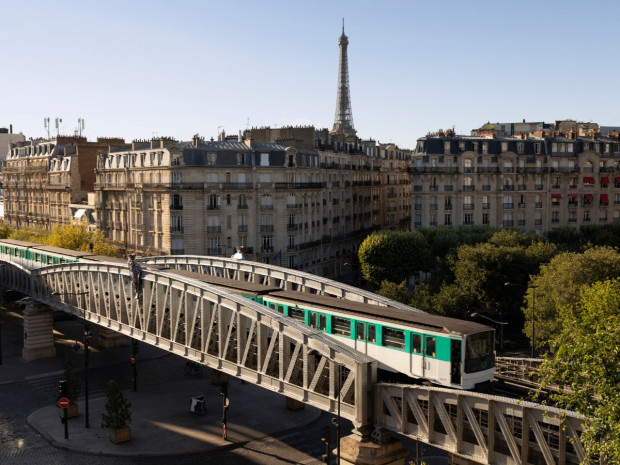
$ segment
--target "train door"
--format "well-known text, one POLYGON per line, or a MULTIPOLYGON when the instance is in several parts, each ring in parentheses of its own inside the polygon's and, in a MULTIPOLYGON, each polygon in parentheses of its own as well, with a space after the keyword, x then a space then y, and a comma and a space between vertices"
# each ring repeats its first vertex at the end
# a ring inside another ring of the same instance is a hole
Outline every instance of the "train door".
POLYGON ((411 352, 411 364, 410 369, 413 376, 419 377, 423 377, 424 373, 423 366, 424 359, 423 354, 423 350, 422 346, 423 336, 415 333, 411 333, 411 345, 412 343, 411 352))
POLYGON ((366 353, 366 323, 357 321, 355 323, 355 349, 361 352, 366 353))
POLYGON ((436 380, 438 377, 438 362, 436 357, 437 355, 437 338, 434 336, 430 336, 426 335, 424 338, 425 345, 424 356, 424 377, 430 380, 436 380))
POLYGON ((450 363, 451 377, 450 382, 453 384, 461 384, 461 363, 462 357, 461 342, 460 340, 452 339, 451 342, 451 354, 450 363))

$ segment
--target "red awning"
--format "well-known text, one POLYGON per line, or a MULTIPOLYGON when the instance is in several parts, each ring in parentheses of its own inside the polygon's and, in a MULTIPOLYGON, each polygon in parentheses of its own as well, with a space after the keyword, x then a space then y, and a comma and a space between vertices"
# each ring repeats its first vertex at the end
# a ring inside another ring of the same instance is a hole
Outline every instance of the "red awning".
POLYGON ((600 195, 600 202, 603 203, 607 204, 609 202, 608 199, 608 194, 604 193, 603 193, 601 194, 600 195))
POLYGON ((584 197, 584 199, 588 200, 592 200, 593 199, 593 195, 591 194, 585 194, 584 197))
POLYGON ((595 182, 593 177, 584 177, 584 183, 587 184, 594 184, 595 182))
POLYGON ((552 198, 555 199, 560 199, 562 198, 561 194, 552 194, 552 198))
POLYGON ((620 184, 620 177, 615 177, 615 182, 620 184))
POLYGON ((603 176, 602 178, 601 176, 601 184, 609 184, 609 178, 607 176, 603 176))

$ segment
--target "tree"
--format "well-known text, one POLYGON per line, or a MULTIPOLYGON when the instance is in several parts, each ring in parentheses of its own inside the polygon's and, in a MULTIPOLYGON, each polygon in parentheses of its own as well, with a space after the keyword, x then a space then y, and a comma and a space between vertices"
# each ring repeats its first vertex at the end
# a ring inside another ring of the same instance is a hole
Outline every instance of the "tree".
POLYGON ((74 370, 74 365, 68 354, 67 354, 63 363, 64 375, 64 380, 66 380, 67 392, 67 397, 72 404, 77 402, 78 395, 80 390, 81 384, 80 380, 77 374, 74 370))
POLYGON ((90 231, 85 224, 65 224, 52 229, 49 237, 43 242, 47 245, 85 252, 90 252, 90 244, 93 244, 93 253, 99 255, 117 257, 123 256, 122 250, 106 237, 101 230, 90 231))
POLYGON ((385 280, 381 284, 380 288, 376 293, 380 295, 401 303, 408 305, 410 305, 412 299, 412 295, 408 289, 405 281, 398 284, 385 280))
POLYGON ((359 250, 359 257, 362 274, 367 281, 377 287, 385 280, 395 283, 399 283, 422 270, 428 269, 428 261, 427 242, 420 232, 410 232, 386 230, 371 234, 361 244, 359 250))
POLYGON ((525 321, 524 334, 530 338, 532 334, 532 315, 535 311, 535 344, 537 348, 546 348, 548 341, 558 335, 562 329, 562 322, 560 309, 567 307, 579 300, 581 290, 583 286, 587 286, 599 281, 620 277, 620 254, 616 249, 609 247, 596 247, 581 253, 565 252, 556 256, 547 264, 541 267, 540 274, 534 277, 530 287, 527 291, 527 300, 526 305, 522 310, 525 321))
POLYGON ((606 459, 606 463, 620 463, 620 357, 620 279, 613 279, 583 287, 577 304, 562 307, 558 315, 561 322, 561 330, 551 339, 552 355, 545 358, 539 373, 543 389, 550 384, 557 384, 561 389, 558 394, 552 394, 551 398, 560 407, 577 411, 586 416, 586 429, 581 438, 588 455, 599 455, 606 459))
POLYGON ((131 412, 130 410, 131 404, 124 395, 114 380, 110 380, 106 388, 105 395, 106 401, 104 407, 104 411, 102 414, 102 427, 115 429, 124 428, 131 422, 131 412))
POLYGON ((444 285, 438 295, 437 312, 466 319, 473 311, 480 311, 490 315, 496 315, 500 319, 520 326, 523 322, 520 310, 525 285, 520 289, 507 289, 505 282, 519 283, 528 283, 530 275, 537 274, 541 264, 550 260, 556 252, 555 246, 541 241, 534 235, 507 230, 503 230, 493 235, 488 242, 474 245, 463 245, 458 249, 456 258, 451 266, 455 277, 454 283, 444 285))

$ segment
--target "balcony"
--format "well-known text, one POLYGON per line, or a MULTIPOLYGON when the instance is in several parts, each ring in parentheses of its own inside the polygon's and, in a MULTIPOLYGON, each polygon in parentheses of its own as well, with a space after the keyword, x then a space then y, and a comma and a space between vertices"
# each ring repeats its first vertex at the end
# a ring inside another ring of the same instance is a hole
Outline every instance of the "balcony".
POLYGON ((246 204, 239 204, 237 207, 238 210, 246 210, 248 209, 248 205, 246 204))
POLYGON ((536 190, 543 190, 543 185, 541 184, 536 184, 535 187, 536 190))
POLYGON ((491 190, 491 186, 489 185, 482 185, 482 191, 489 191, 491 190))
POLYGON ((447 191, 452 191, 453 189, 453 185, 444 185, 444 190, 447 191))
POLYGON ((438 209, 438 205, 436 204, 430 204, 430 210, 436 210, 438 209))
POLYGON ((519 219, 518 222, 518 226, 525 226, 526 223, 524 219, 519 219))
POLYGON ((512 220, 503 220, 502 223, 503 227, 512 227, 514 225, 514 221, 512 220))
POLYGON ((261 204, 260 207, 263 210, 273 210, 274 208, 273 204, 261 204))
POLYGON ((212 234, 221 233, 221 226, 207 226, 207 233, 212 234))
POLYGON ((221 248, 219 245, 218 247, 210 248, 207 249, 207 255, 220 255, 221 253, 221 248))
POLYGON ((422 204, 415 204, 414 207, 415 210, 422 210, 422 204))
POLYGON ((299 228, 299 224, 287 224, 287 231, 297 231, 299 228))
POLYGON ((220 206, 218 205, 209 204, 207 207, 207 210, 220 210, 220 206))
POLYGON ((514 185, 503 185, 502 188, 503 191, 513 191, 515 190, 514 185))
POLYGON ((490 209, 490 203, 483 203, 482 206, 483 209, 490 209))
POLYGON ((175 234, 180 234, 184 233, 184 227, 182 226, 171 226, 170 229, 170 233, 175 234))
POLYGON ((538 226, 542 225, 542 219, 535 219, 534 222, 535 225, 538 226))
POLYGON ((475 191, 475 185, 463 185, 462 188, 464 192, 471 192, 475 191))
POLYGON ((514 208, 514 204, 512 203, 503 203, 503 208, 506 209, 510 209, 514 208))
POLYGON ((444 206, 444 210, 447 211, 451 211, 452 209, 452 204, 445 204, 444 206))
POLYGON ((518 189, 519 191, 523 191, 526 190, 527 186, 525 185, 518 185, 518 189))
POLYGON ((436 186, 431 186, 429 187, 429 191, 433 192, 437 192, 438 190, 438 186, 434 185, 436 186))
POLYGON ((264 247, 260 249, 260 253, 263 254, 273 254, 274 252, 274 248, 272 247, 264 247))
POLYGON ((542 208, 542 202, 536 202, 535 204, 535 208, 542 208))
POLYGON ((463 204, 463 210, 474 210, 474 204, 472 203, 468 203, 470 204, 463 204))
POLYGON ((183 205, 179 204, 171 204, 170 206, 170 210, 181 210, 183 209, 183 205))
POLYGON ((263 233, 272 233, 274 230, 274 225, 261 225, 260 228, 260 232, 263 233))
POLYGON ((248 225, 238 225, 238 232, 241 233, 247 233, 248 231, 248 225))

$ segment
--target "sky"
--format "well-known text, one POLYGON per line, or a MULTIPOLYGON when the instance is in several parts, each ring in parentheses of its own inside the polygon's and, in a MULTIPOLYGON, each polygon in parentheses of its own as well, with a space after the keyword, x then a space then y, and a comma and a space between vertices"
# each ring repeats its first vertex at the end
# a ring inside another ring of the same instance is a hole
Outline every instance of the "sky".
POLYGON ((83 117, 86 137, 123 137, 128 141, 164 135, 187 141, 195 134, 214 139, 222 129, 231 135, 249 127, 307 125, 332 128, 336 103, 339 45, 343 16, 349 43, 349 78, 354 125, 360 138, 394 143, 403 148, 414 148, 416 140, 431 131, 453 127, 459 135, 488 122, 577 120, 597 122, 602 125, 620 125, 620 93, 616 89, 620 72, 617 25, 620 1, 521 1, 315 0, 258 1, 118 0, 0 0, 0 128, 9 126, 31 138, 45 137, 44 117, 51 119, 50 135, 55 135, 54 118, 62 118, 60 134, 73 134, 83 117))

